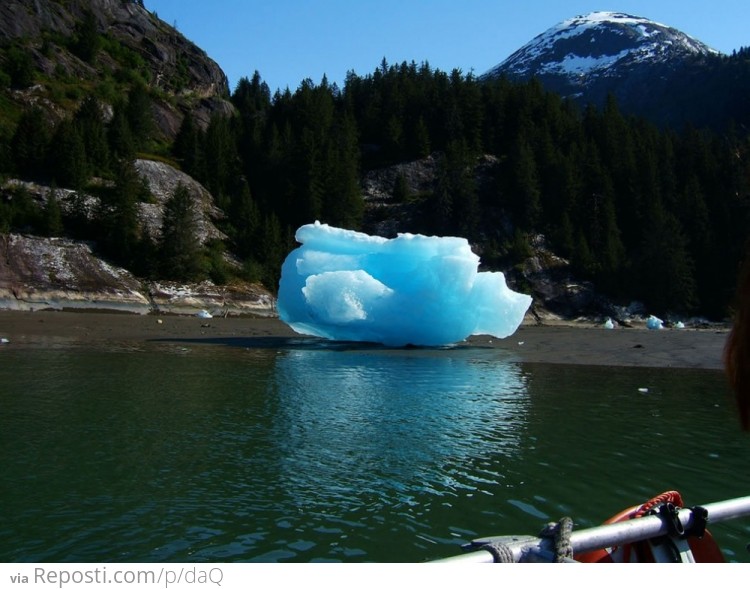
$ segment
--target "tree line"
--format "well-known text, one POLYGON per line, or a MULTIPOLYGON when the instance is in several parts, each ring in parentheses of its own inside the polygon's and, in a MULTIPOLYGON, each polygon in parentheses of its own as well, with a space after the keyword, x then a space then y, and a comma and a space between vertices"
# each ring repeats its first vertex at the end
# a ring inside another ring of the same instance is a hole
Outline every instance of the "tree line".
MULTIPOLYGON (((226 280, 236 273, 276 288, 281 261, 294 244, 292 234, 298 226, 315 220, 359 230, 366 216, 360 181, 366 171, 437 154, 439 163, 433 191, 410 195, 403 182, 396 182, 395 197, 411 204, 411 232, 464 235, 478 249, 487 268, 506 269, 522 261, 530 235, 543 233, 554 250, 569 258, 578 275, 593 282, 602 292, 622 301, 641 300, 654 312, 702 313, 714 317, 724 317, 747 236, 750 140, 738 127, 720 133, 697 128, 667 129, 622 113, 612 98, 601 108, 580 108, 545 91, 537 82, 479 81, 471 74, 435 70, 426 63, 383 64, 364 77, 349 72, 343 86, 304 79, 297 89, 271 92, 258 73, 240 80, 231 96, 235 115, 214 117, 203 129, 187 114, 168 153, 175 163, 206 186, 225 215, 220 227, 229 237, 230 251, 244 263, 240 271, 222 264, 221 246, 200 247, 193 259, 204 260, 186 273, 226 280), (489 178, 478 179, 475 168, 479 156, 495 156, 489 178)), ((164 256, 176 248, 144 237, 131 212, 138 200, 150 198, 128 174, 135 154, 146 148, 153 131, 147 87, 137 84, 105 124, 95 99, 83 101, 74 116, 53 126, 36 110, 26 111, 13 131, 0 138, 0 173, 44 180, 59 186, 89 189, 94 176, 111 179, 99 222, 86 224, 71 217, 63 220, 62 231, 81 236, 92 233, 106 253, 139 272, 157 275, 165 271, 164 256)), ((27 225, 20 198, 0 204, 0 227, 4 232, 27 225)), ((165 230, 160 240, 178 240, 165 230)))

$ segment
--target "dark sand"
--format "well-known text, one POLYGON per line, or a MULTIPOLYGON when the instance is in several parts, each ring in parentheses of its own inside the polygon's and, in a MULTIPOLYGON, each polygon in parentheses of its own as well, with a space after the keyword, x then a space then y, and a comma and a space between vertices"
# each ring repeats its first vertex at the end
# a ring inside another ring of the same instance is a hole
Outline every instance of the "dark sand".
MULTIPOLYGON (((722 352, 728 332, 726 328, 699 328, 648 330, 643 327, 607 329, 592 324, 523 325, 510 337, 502 339, 485 336, 474 336, 458 345, 507 350, 509 358, 519 361, 598 365, 722 369, 722 352)), ((282 347, 303 338, 278 319, 239 317, 203 319, 194 316, 146 315, 89 312, 25 311, 0 311, 0 337, 9 341, 0 345, 14 347, 56 345, 65 343, 103 345, 109 342, 169 340, 187 342, 197 345, 222 343, 251 347, 282 347)))

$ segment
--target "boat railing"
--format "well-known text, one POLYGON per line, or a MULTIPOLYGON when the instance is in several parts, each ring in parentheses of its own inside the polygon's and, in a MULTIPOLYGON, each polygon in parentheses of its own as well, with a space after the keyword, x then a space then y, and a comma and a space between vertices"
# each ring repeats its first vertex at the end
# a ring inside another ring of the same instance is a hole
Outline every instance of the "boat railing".
MULTIPOLYGON (((704 525, 707 519, 711 524, 750 515, 750 495, 690 508, 676 508, 671 516, 663 513, 657 513, 620 522, 584 529, 572 531, 569 537, 570 546, 575 554, 618 546, 669 535, 675 533, 675 526, 680 526, 680 532, 690 533, 695 527, 704 525)), ((498 536, 477 539, 467 546, 468 552, 431 562, 497 563, 497 547, 501 546, 505 554, 512 555, 510 561, 515 562, 552 562, 555 558, 554 538, 543 536, 498 536)))

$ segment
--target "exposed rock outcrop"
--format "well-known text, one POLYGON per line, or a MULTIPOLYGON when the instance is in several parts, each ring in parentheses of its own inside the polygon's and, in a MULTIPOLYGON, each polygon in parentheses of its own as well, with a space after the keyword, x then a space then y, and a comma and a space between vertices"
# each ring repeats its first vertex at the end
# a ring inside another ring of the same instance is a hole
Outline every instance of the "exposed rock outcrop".
POLYGON ((141 281, 127 271, 109 264, 95 255, 90 244, 59 238, 44 238, 11 234, 0 237, 0 308, 15 310, 71 309, 84 310, 107 310, 142 314, 153 313, 192 314, 204 309, 213 315, 248 315, 275 316, 275 298, 259 285, 245 284, 218 286, 208 282, 190 285, 141 281))
POLYGON ((234 315, 276 316, 276 299, 266 290, 257 285, 241 284, 218 286, 208 282, 190 285, 160 282, 152 282, 147 285, 150 299, 154 310, 160 313, 184 314, 187 312, 191 313, 198 309, 206 311, 214 316, 234 315))
POLYGON ((365 213, 364 229, 369 233, 391 238, 404 231, 404 227, 413 226, 412 220, 417 211, 414 204, 400 200, 395 196, 397 182, 402 178, 409 194, 414 195, 432 192, 435 187, 439 158, 436 154, 425 158, 370 171, 362 179, 362 194, 366 204, 365 213))
POLYGON ((0 305, 5 308, 20 310, 35 310, 47 308, 90 308, 147 313, 151 306, 140 282, 128 272, 110 265, 94 256, 89 244, 65 239, 32 237, 10 234, 3 237, 0 243, 0 305))
MULTIPOLYGON (((157 161, 139 159, 134 162, 135 170, 144 180, 156 202, 138 202, 139 220, 144 231, 153 239, 157 239, 161 232, 165 204, 180 184, 184 185, 195 201, 198 218, 198 241, 202 244, 215 239, 224 240, 228 237, 217 228, 214 222, 220 220, 224 214, 214 203, 212 196, 205 187, 190 176, 166 163, 157 161)), ((63 214, 83 213, 91 222, 99 205, 99 198, 91 194, 64 188, 56 188, 55 192, 63 214)), ((33 182, 11 179, 1 189, 22 187, 35 199, 41 208, 45 205, 52 190, 50 186, 33 182)))
POLYGON ((139 203, 139 210, 142 224, 145 230, 153 237, 160 235, 165 203, 173 194, 178 185, 184 185, 195 201, 198 214, 198 239, 202 244, 215 239, 224 240, 227 236, 216 227, 213 221, 223 218, 223 212, 216 206, 210 193, 198 182, 188 175, 163 162, 142 159, 135 162, 135 169, 146 182, 151 193, 156 199, 157 203, 139 203))
POLYGON ((546 318, 555 318, 570 319, 582 317, 597 317, 601 315, 614 315, 611 304, 605 298, 598 295, 591 283, 577 279, 572 271, 568 260, 554 253, 549 247, 544 236, 537 233, 530 240, 530 255, 519 268, 513 269, 511 273, 517 276, 517 280, 525 282, 533 297, 532 314, 542 321, 546 318))

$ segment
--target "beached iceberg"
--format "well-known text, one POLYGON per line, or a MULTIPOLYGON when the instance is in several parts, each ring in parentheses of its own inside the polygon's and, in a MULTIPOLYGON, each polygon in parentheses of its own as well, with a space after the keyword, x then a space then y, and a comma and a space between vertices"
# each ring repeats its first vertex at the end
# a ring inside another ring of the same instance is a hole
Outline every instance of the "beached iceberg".
POLYGON ((471 335, 486 334, 503 339, 516 331, 531 303, 531 297, 510 290, 501 272, 478 272, 479 257, 471 251, 468 241, 463 238, 400 234, 395 238, 389 239, 334 227, 317 222, 299 227, 295 239, 302 245, 290 253, 282 267, 277 306, 280 318, 298 333, 343 341, 376 342, 391 346, 417 345, 436 346, 459 342, 471 335))

